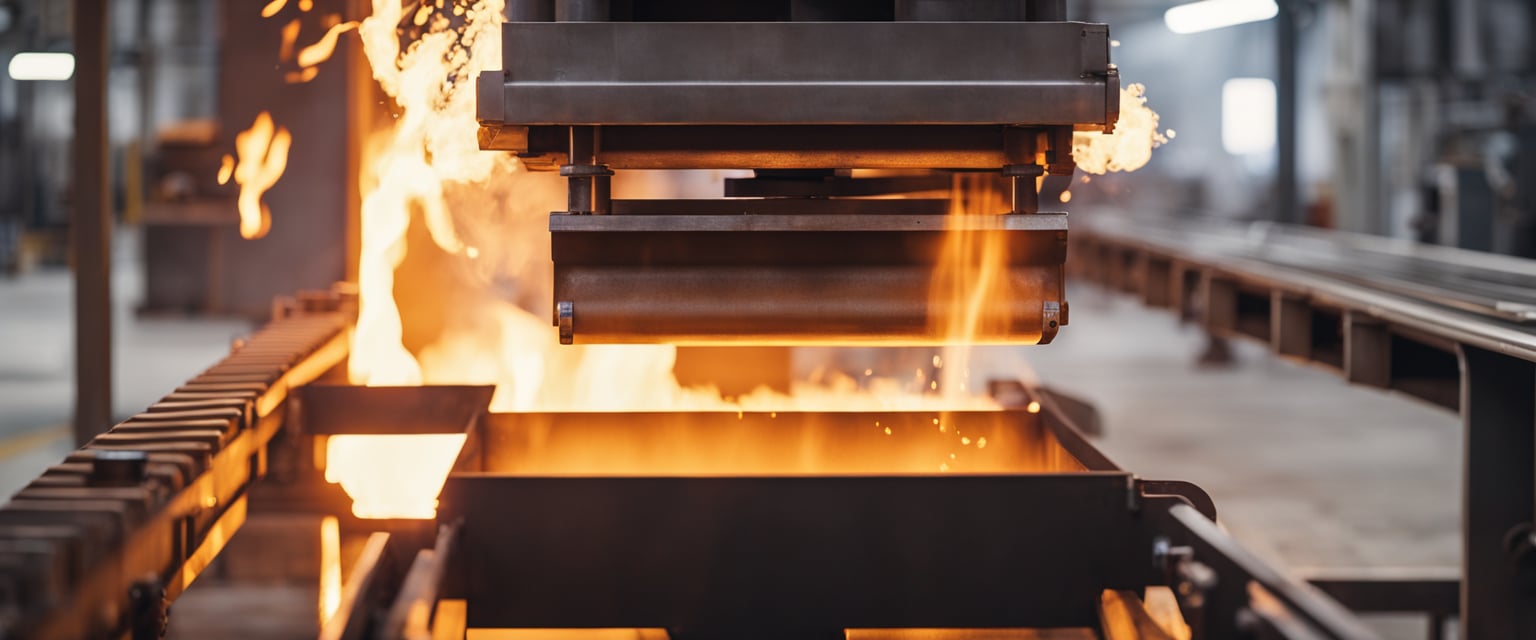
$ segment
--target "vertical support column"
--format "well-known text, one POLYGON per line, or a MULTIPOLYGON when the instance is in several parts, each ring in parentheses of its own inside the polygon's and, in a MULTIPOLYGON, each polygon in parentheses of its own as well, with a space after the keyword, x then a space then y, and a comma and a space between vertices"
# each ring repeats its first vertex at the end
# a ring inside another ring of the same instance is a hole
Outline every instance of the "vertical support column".
POLYGON ((1175 284, 1173 278, 1174 271, 1172 263, 1166 257, 1149 253, 1143 254, 1141 288, 1143 304, 1151 308, 1170 308, 1175 297, 1172 290, 1175 284))
POLYGON ((1039 212, 1039 192, 1037 188, 1036 178, 1044 174, 1045 170, 1038 162, 1038 132, 1033 129, 1013 127, 1004 130, 1004 149, 1008 164, 1002 168, 1002 174, 1008 181, 1011 194, 1011 212, 1017 214, 1033 214, 1039 212))
POLYGON ((572 126, 569 131, 568 164, 561 167, 560 174, 568 179, 568 212, 573 214, 592 213, 592 191, 591 176, 584 173, 584 168, 595 163, 596 150, 595 129, 589 126, 572 126))
POLYGON ((1313 339, 1312 334, 1313 323, 1311 306, 1308 300, 1303 296, 1278 290, 1271 293, 1271 348, 1279 355, 1307 360, 1311 360, 1313 339))
POLYGON ((1460 349, 1462 373, 1460 401, 1464 432, 1463 578, 1461 585, 1461 639, 1470 640, 1509 638, 1536 638, 1536 590, 1532 590, 1532 568, 1529 560, 1522 566, 1513 555, 1511 545, 1511 534, 1528 533, 1536 510, 1536 363, 1462 344, 1460 349))
POLYGON ((74 437, 80 446, 112 425, 112 312, 110 287, 111 221, 105 93, 108 64, 107 38, 110 3, 106 0, 76 0, 74 6, 74 42, 77 65, 74 80, 75 98, 71 228, 71 253, 74 270, 75 378, 74 437))
POLYGON ((1358 169, 1356 174, 1359 193, 1356 207, 1365 218, 1363 232, 1391 235, 1390 214, 1381 204, 1381 116, 1378 76, 1377 52, 1376 0, 1349 0, 1353 32, 1350 39, 1355 67, 1355 88, 1358 98, 1358 131, 1353 150, 1358 169))
POLYGON ((611 178, 613 172, 597 161, 600 142, 600 128, 592 126, 572 126, 570 130, 568 153, 570 163, 561 167, 560 174, 568 179, 568 214, 608 213, 611 208, 611 178))
POLYGON ((1383 323, 1352 311, 1346 313, 1344 320, 1344 377, 1348 382, 1384 389, 1391 388, 1392 363, 1391 335, 1383 323))
POLYGON ((1205 271, 1202 275, 1201 286, 1202 290, 1201 323, 1207 331, 1216 336, 1224 337, 1229 336, 1237 330, 1237 284, 1211 271, 1205 271))
POLYGON ((1275 220, 1282 223, 1297 224, 1304 222, 1299 207, 1297 167, 1297 92, 1298 27, 1296 23, 1295 8, 1290 0, 1281 0, 1275 25, 1277 40, 1277 128, 1276 211, 1275 220))

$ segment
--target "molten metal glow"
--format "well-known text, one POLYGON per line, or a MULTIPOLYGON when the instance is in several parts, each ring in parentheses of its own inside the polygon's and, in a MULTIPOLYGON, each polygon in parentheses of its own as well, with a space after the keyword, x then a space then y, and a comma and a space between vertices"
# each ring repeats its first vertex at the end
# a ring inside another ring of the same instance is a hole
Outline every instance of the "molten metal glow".
POLYGON ((340 484, 353 500, 353 514, 360 518, 429 519, 435 517, 438 494, 466 438, 465 434, 411 434, 407 435, 338 435, 327 438, 325 477, 328 482, 340 484))
POLYGON ((1145 87, 1137 82, 1121 89, 1119 119, 1112 134, 1093 132, 1078 132, 1074 134, 1072 153, 1079 169, 1091 174, 1102 174, 1112 171, 1134 171, 1144 166, 1150 161, 1153 149, 1167 142, 1168 138, 1158 131, 1159 115, 1146 106, 1145 87))
POLYGON ((286 127, 275 127, 270 114, 262 110, 249 129, 236 135, 235 143, 239 162, 233 170, 233 177, 241 187, 237 202, 240 218, 240 234, 247 239, 257 239, 265 236, 271 225, 270 209, 260 199, 284 173, 292 137, 286 127))

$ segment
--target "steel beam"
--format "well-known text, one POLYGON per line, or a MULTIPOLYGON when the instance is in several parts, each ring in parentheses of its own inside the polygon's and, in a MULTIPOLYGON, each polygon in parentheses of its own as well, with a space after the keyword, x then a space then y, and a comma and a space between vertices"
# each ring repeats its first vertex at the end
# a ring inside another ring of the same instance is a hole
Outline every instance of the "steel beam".
MULTIPOLYGON (((1118 97, 1118 75, 1110 68, 1108 28, 1100 23, 1044 22, 510 22, 503 24, 503 69, 480 75, 477 119, 487 125, 928 124, 1114 125, 1110 96, 1118 97)), ((556 3, 557 20, 566 5, 589 4, 564 1, 556 3)))

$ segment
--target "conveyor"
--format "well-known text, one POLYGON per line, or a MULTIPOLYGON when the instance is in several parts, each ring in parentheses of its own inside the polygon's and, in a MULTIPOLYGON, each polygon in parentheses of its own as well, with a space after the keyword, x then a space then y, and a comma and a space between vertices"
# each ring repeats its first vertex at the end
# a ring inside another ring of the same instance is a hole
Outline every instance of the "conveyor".
POLYGON ((1349 234, 1278 226, 1152 216, 1140 218, 1096 213, 1074 239, 1074 269, 1082 276, 1137 295, 1150 306, 1170 308, 1195 319, 1215 334, 1263 340, 1279 355, 1324 367, 1352 383, 1400 392, 1460 414, 1464 425, 1463 560, 1457 602, 1421 598, 1421 593, 1447 593, 1435 579, 1357 583, 1337 593, 1346 601, 1382 603, 1381 589, 1397 591, 1397 600, 1418 610, 1460 611, 1462 638, 1536 637, 1536 537, 1532 537, 1536 490, 1536 329, 1525 310, 1536 290, 1536 266, 1531 261, 1448 248, 1421 246, 1349 234))

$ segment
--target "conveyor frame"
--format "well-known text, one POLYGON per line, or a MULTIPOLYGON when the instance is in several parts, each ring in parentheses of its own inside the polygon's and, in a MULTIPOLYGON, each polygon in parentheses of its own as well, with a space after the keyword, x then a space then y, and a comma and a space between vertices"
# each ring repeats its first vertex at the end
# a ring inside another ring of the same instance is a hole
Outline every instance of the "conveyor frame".
MULTIPOLYGON (((1536 636, 1536 593, 1529 586, 1536 577, 1536 453, 1536 331, 1518 311, 1525 301, 1478 297, 1468 282, 1522 283, 1525 291, 1536 290, 1536 266, 1527 261, 1444 248, 1411 246, 1380 239, 1261 223, 1253 226, 1154 216, 1136 219, 1103 212, 1076 231, 1068 270, 1114 289, 1138 295, 1148 306, 1172 309, 1193 318, 1215 335, 1255 339, 1268 343, 1278 355, 1323 367, 1356 384, 1401 392, 1460 414, 1463 422, 1463 556, 1458 603, 1436 602, 1430 613, 1460 612, 1461 637, 1473 640, 1536 636), (1350 268, 1371 258, 1389 277, 1350 268), (1409 275, 1392 275, 1393 264, 1410 266, 1409 275)), ((1377 589, 1395 589, 1392 581, 1359 581, 1338 593, 1376 604, 1383 599, 1377 589)), ((1437 577, 1399 581, 1405 594, 1444 583, 1437 577)), ((1423 604, 1422 597, 1401 599, 1423 604)))

